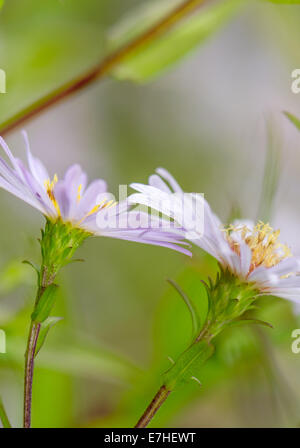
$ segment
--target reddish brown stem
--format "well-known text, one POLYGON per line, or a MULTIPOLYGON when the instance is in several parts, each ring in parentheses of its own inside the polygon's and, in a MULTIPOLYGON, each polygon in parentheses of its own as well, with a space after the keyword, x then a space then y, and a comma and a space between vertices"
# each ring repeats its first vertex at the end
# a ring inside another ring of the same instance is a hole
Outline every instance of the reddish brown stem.
POLYGON ((170 390, 169 390, 163 385, 159 390, 150 404, 136 425, 135 428, 144 428, 148 426, 148 425, 151 421, 156 413, 168 397, 171 392, 170 390))
POLYGON ((151 40, 165 33, 182 19, 193 12, 203 4, 206 0, 187 0, 173 10, 159 22, 142 34, 122 47, 118 49, 113 53, 109 55, 97 65, 86 73, 60 87, 34 103, 6 121, 0 128, 0 134, 4 135, 51 106, 68 97, 94 81, 102 78, 127 57, 147 43, 151 42, 151 40))

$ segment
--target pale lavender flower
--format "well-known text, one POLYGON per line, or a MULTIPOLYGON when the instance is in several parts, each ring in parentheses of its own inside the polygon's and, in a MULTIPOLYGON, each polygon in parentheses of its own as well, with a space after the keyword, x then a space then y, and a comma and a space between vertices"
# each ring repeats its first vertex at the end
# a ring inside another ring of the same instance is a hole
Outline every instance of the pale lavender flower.
POLYGON ((146 212, 133 210, 127 200, 117 203, 112 199, 112 195, 108 192, 106 182, 100 178, 87 185, 87 174, 81 170, 80 165, 73 165, 67 170, 63 179, 59 180, 56 174, 51 181, 47 170, 40 160, 34 157, 30 150, 27 134, 23 132, 26 144, 28 168, 20 159, 14 157, 5 141, 0 136, 0 144, 8 157, 10 165, 0 156, 0 187, 6 190, 38 210, 48 219, 52 221, 61 220, 94 235, 109 237, 168 247, 189 255, 189 251, 182 246, 188 245, 183 240, 184 236, 181 228, 167 228, 163 218, 155 217, 150 218, 146 212))
POLYGON ((194 222, 187 222, 184 213, 184 208, 176 206, 181 197, 185 196, 184 202, 189 201, 192 209, 192 201, 198 201, 202 207, 202 214, 198 216, 199 219, 203 217, 203 227, 202 232, 194 231, 192 237, 188 236, 188 240, 195 244, 210 254, 220 263, 223 268, 227 268, 246 283, 254 284, 259 290, 262 295, 273 295, 287 299, 300 304, 300 258, 293 256, 287 246, 279 242, 279 230, 275 231, 267 224, 260 222, 255 225, 250 221, 235 221, 232 225, 225 227, 211 209, 207 201, 200 195, 192 194, 186 195, 176 181, 166 170, 159 168, 154 175, 149 178, 149 185, 135 183, 130 186, 138 192, 129 198, 134 203, 138 203, 159 210, 176 221, 181 227, 186 228, 187 234, 191 235, 190 229, 194 227, 194 222))

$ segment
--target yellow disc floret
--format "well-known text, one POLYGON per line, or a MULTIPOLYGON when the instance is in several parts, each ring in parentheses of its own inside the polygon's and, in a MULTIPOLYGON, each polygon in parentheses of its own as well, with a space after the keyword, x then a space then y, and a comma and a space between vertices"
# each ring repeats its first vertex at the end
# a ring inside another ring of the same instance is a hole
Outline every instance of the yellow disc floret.
POLYGON ((236 253, 240 254, 240 244, 236 236, 240 237, 249 247, 251 249, 252 257, 249 272, 251 272, 257 267, 262 266, 269 268, 276 265, 284 259, 292 255, 289 247, 279 242, 280 230, 274 230, 269 224, 265 224, 260 220, 258 224, 251 229, 246 225, 231 225, 224 229, 226 237, 231 247, 236 253))
MULTIPOLYGON (((49 178, 43 182, 48 196, 53 204, 57 212, 59 217, 61 217, 61 213, 59 205, 55 197, 54 190, 55 186, 58 181, 57 175, 56 174, 51 182, 49 178)), ((77 225, 80 225, 85 219, 99 211, 105 208, 110 208, 118 204, 114 200, 103 199, 100 203, 96 205, 77 222, 77 225)), ((77 204, 79 204, 82 198, 82 191, 83 187, 80 183, 77 190, 77 204)))

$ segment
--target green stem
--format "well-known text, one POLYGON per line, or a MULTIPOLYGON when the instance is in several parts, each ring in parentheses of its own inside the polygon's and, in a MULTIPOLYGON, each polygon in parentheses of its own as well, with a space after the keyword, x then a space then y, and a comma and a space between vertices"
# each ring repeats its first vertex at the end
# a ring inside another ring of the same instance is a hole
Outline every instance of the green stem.
POLYGON ((160 21, 140 35, 108 56, 97 65, 84 74, 61 86, 52 92, 28 106, 9 119, 0 126, 0 134, 4 135, 11 131, 28 120, 34 117, 49 107, 68 97, 72 94, 80 90, 96 80, 102 79, 106 75, 110 73, 112 69, 124 60, 134 52, 146 44, 165 33, 180 21, 200 7, 206 0, 187 0, 173 10, 160 21))
POLYGON ((144 428, 148 426, 148 425, 151 421, 156 413, 160 408, 162 405, 166 400, 171 392, 171 390, 168 390, 163 384, 159 390, 150 404, 139 420, 135 427, 136 428, 144 428))
POLYGON ((0 421, 2 422, 3 428, 11 428, 11 424, 10 423, 4 407, 4 405, 0 396, 0 421))

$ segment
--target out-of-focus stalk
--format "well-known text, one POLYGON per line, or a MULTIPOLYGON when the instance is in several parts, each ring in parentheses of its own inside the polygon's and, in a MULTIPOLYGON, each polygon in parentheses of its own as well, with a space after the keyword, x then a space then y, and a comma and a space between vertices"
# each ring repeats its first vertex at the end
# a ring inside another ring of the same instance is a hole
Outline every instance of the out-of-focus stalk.
POLYGON ((140 35, 108 56, 92 69, 80 76, 74 79, 41 98, 12 117, 2 124, 0 128, 0 133, 2 136, 45 110, 60 101, 67 98, 72 94, 87 86, 93 81, 101 79, 106 75, 121 62, 138 49, 166 32, 180 21, 193 12, 209 0, 186 0, 157 23, 140 35))

